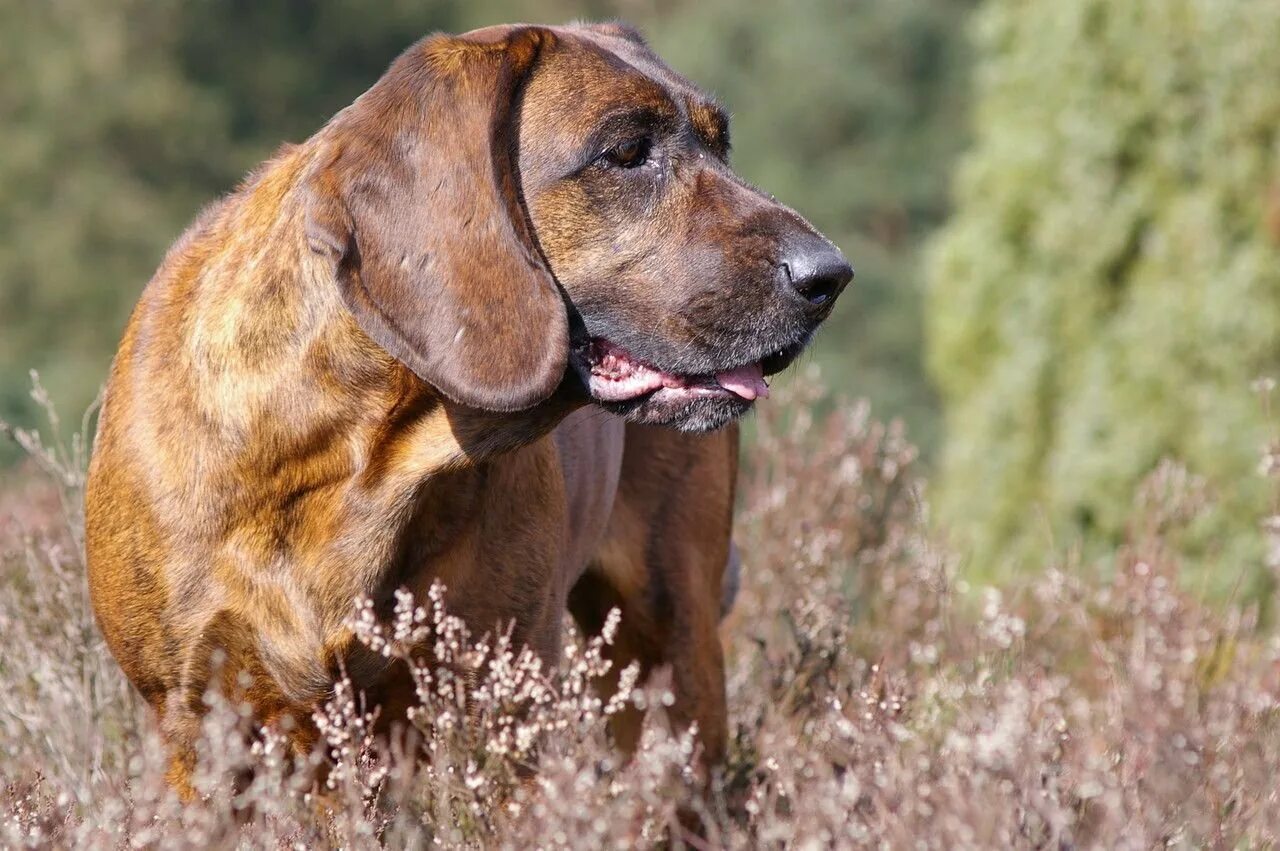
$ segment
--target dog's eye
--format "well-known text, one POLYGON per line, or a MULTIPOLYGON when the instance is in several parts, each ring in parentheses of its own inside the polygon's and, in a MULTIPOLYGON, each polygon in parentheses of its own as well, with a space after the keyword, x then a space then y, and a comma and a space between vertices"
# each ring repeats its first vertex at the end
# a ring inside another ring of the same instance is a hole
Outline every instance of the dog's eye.
POLYGON ((639 137, 627 141, 605 152, 603 159, 611 165, 627 169, 635 168, 644 165, 648 159, 652 143, 648 137, 639 137))

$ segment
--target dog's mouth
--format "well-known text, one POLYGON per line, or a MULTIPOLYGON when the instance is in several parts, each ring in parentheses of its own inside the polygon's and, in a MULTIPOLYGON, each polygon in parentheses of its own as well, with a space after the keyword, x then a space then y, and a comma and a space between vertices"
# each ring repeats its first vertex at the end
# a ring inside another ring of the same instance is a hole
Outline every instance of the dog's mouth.
POLYGON ((704 399, 725 399, 747 404, 769 396, 769 386, 765 377, 784 369, 798 351, 784 350, 762 359, 719 371, 700 374, 684 374, 666 371, 635 356, 622 347, 602 338, 594 338, 579 349, 578 368, 591 396, 598 401, 606 403, 629 403, 649 397, 667 404, 704 399))

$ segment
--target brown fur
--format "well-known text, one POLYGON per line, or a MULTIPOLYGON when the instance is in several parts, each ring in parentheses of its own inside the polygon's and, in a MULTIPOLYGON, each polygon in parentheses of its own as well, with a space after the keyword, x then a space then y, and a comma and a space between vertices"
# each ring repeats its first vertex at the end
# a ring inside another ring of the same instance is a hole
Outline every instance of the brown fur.
MULTIPOLYGON (((672 666, 678 723, 697 722, 708 760, 723 756, 726 734, 722 652, 716 632, 729 544, 738 437, 733 427, 699 436, 643 424, 663 421, 703 429, 732 417, 630 408, 615 417, 594 408, 569 363, 574 341, 604 329, 653 361, 694 374, 782 351, 792 357, 827 311, 789 302, 773 283, 780 240, 793 231, 814 234, 796 214, 740 182, 726 166, 727 125, 719 108, 653 56, 633 30, 609 27, 505 27, 425 40, 409 49, 371 90, 303 145, 286 147, 233 194, 205 211, 173 247, 141 298, 114 361, 90 474, 87 504, 89 576, 96 612, 111 650, 157 716, 173 751, 172 782, 186 793, 202 697, 217 669, 226 685, 238 684, 264 723, 292 717, 297 748, 313 745, 312 712, 344 667, 377 703, 404 705, 405 672, 361 651, 343 623, 362 594, 382 605, 399 586, 423 594, 434 579, 447 583, 449 606, 479 632, 513 623, 516 638, 554 659, 565 607, 590 631, 615 604, 623 609, 620 660, 672 666), (644 107, 667 128, 668 167, 647 190, 580 157, 590 139, 602 145, 618 107, 644 107)), ((635 742, 635 718, 617 729, 624 746, 635 742)))

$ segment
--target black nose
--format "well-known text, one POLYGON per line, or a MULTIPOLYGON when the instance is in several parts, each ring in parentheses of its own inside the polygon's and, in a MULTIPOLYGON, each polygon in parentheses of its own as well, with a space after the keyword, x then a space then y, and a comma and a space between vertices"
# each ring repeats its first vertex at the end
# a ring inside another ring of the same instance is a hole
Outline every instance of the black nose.
POLYGON ((782 270, 790 287, 815 307, 825 305, 835 299, 854 276, 854 271, 842 253, 828 241, 817 235, 807 234, 789 241, 781 260, 782 270))

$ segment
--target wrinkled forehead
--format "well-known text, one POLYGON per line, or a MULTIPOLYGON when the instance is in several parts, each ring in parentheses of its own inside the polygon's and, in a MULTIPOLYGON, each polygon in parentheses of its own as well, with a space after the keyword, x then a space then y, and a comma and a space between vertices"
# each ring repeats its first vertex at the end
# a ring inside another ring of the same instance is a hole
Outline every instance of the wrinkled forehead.
POLYGON ((613 114, 643 108, 664 117, 687 120, 703 136, 713 140, 727 133, 728 115, 713 97, 667 66, 633 31, 620 25, 578 25, 553 28, 559 40, 555 47, 544 54, 525 92, 525 107, 558 124, 562 122, 584 136, 613 114))

